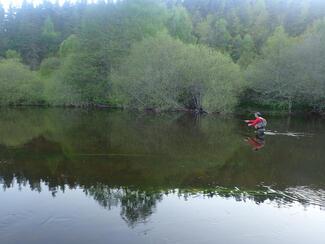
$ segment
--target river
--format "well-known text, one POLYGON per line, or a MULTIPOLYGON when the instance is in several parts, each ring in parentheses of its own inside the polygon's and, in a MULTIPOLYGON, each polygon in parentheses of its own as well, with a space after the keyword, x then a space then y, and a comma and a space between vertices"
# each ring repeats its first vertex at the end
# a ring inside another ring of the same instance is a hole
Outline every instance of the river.
POLYGON ((268 131, 264 137, 256 137, 253 131, 244 124, 242 117, 209 115, 199 116, 178 113, 154 114, 118 111, 52 108, 0 109, 0 243, 56 243, 226 243, 308 243, 325 244, 324 226, 325 219, 325 121, 318 118, 281 116, 268 118, 268 131))

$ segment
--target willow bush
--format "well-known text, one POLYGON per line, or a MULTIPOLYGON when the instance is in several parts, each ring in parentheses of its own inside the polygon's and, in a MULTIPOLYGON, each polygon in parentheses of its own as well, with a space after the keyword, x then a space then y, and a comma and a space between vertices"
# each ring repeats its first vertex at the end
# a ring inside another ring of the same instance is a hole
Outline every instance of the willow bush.
POLYGON ((43 101, 43 85, 35 72, 30 70, 28 67, 22 64, 16 59, 5 59, 0 61, 0 105, 26 105, 41 104, 43 101))
POLYGON ((124 61, 118 69, 114 70, 111 78, 113 86, 113 95, 114 99, 126 106, 135 108, 168 110, 179 109, 204 109, 213 112, 228 112, 232 110, 237 102, 237 97, 244 85, 239 66, 233 63, 230 57, 207 47, 197 45, 185 44, 178 40, 174 39, 164 32, 154 37, 147 38, 133 46, 129 55, 124 61))
POLYGON ((325 53, 324 41, 325 39, 325 19, 315 24, 303 37, 298 39, 290 38, 285 32, 283 28, 278 28, 266 43, 261 56, 253 64, 249 66, 246 72, 246 77, 250 82, 249 87, 256 93, 250 97, 255 100, 259 104, 271 105, 286 109, 290 112, 298 107, 307 106, 315 111, 322 111, 325 107, 325 71, 324 67, 325 53))

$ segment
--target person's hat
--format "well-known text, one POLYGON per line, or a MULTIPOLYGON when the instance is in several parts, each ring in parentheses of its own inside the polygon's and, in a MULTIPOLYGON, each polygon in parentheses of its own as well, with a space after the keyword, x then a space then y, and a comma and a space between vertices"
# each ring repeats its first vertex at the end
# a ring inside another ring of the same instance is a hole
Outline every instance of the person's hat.
POLYGON ((254 114, 260 117, 263 115, 259 112, 257 112, 254 114))

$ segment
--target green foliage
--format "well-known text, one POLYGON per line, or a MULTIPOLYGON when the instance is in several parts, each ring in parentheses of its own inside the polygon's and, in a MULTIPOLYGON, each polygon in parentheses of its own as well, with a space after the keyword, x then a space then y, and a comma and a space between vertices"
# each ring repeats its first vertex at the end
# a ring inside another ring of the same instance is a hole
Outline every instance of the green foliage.
MULTIPOLYGON (((25 1, 21 8, 9 8, 6 12, 0 5, 0 56, 7 59, 3 63, 12 62, 21 67, 20 61, 39 72, 45 84, 44 97, 48 103, 58 105, 89 105, 101 103, 118 105, 122 103, 131 106, 166 109, 171 108, 205 108, 212 111, 229 111, 236 103, 238 94, 245 85, 240 73, 245 73, 249 84, 245 92, 241 94, 242 102, 247 103, 251 102, 289 108, 289 111, 297 105, 319 110, 324 108, 324 49, 322 44, 325 34, 325 2, 317 0, 305 0, 301 1, 289 0, 245 0, 237 1, 215 0, 190 0, 176 1, 154 0, 103 1, 92 4, 81 2, 61 6, 47 2, 34 7, 25 1), (159 34, 165 31, 169 36, 159 34), (230 95, 223 99, 223 93, 230 95), (144 42, 152 48, 144 47, 144 42), (112 80, 116 89, 112 90, 112 80)), ((22 99, 25 105, 29 99, 22 99)), ((24 66, 25 72, 29 72, 24 66)), ((34 76, 36 72, 30 72, 34 76)))
POLYGON ((20 63, 14 59, 0 61, 0 105, 13 105, 36 104, 40 104, 43 100, 42 96, 43 86, 41 82, 38 78, 35 72, 31 71, 25 66, 20 63))
POLYGON ((231 36, 227 28, 227 21, 224 19, 218 19, 211 15, 209 15, 206 20, 198 24, 196 31, 200 42, 207 45, 211 47, 217 48, 217 49, 222 51, 226 51, 229 49, 231 42, 231 36))
POLYGON ((42 29, 41 39, 45 49, 48 54, 52 54, 56 52, 58 48, 59 40, 59 33, 55 32, 54 25, 50 17, 48 16, 44 22, 42 29))
POLYGON ((60 68, 60 75, 66 85, 76 94, 78 94, 80 105, 89 104, 108 103, 108 96, 110 92, 110 84, 108 78, 112 67, 116 67, 122 58, 128 54, 131 44, 147 36, 153 35, 158 31, 164 27, 166 16, 165 9, 162 5, 155 1, 149 0, 139 0, 135 1, 124 1, 116 4, 113 9, 111 5, 105 6, 97 5, 92 8, 83 16, 83 18, 79 36, 73 35, 69 36, 60 46, 60 55, 64 60, 60 68), (111 15, 106 14, 111 11, 111 15))
POLYGON ((262 50, 263 57, 275 57, 280 56, 282 52, 287 50, 290 46, 292 42, 292 38, 291 40, 288 35, 282 26, 276 28, 272 36, 270 36, 266 42, 266 43, 262 50))
POLYGON ((57 38, 58 34, 59 33, 56 33, 54 29, 54 25, 50 17, 48 16, 45 21, 42 29, 42 36, 48 40, 57 38))
POLYGON ((84 53, 77 53, 67 57, 61 66, 59 72, 61 72, 63 82, 70 86, 78 95, 79 93, 84 104, 93 104, 105 102, 108 94, 107 71, 102 68, 105 67, 105 59, 96 53, 92 54, 84 53))
POLYGON ((184 51, 184 46, 180 41, 174 40, 166 34, 155 38, 149 38, 140 43, 134 45, 129 55, 118 70, 113 73, 112 77, 113 83, 114 95, 121 100, 122 103, 131 107, 140 108, 156 108, 167 109, 176 108, 182 106, 177 102, 178 91, 181 80, 176 77, 178 71, 177 63, 181 62, 184 51))
POLYGON ((60 46, 59 53, 62 58, 66 57, 70 54, 77 52, 80 48, 80 42, 78 38, 75 34, 72 34, 60 44, 60 46))
MULTIPOLYGON (((249 21, 248 22, 249 34, 253 37, 256 49, 259 50, 261 49, 270 35, 272 35, 272 32, 276 26, 277 25, 273 25, 275 21, 270 15, 270 13, 267 8, 270 3, 264 0, 255 0, 257 1, 252 1, 252 5, 251 6, 248 10, 248 16, 249 21)), ((281 15, 281 13, 276 13, 276 15, 281 15)))
POLYGON ((247 68, 247 66, 253 62, 256 56, 256 53, 253 39, 252 38, 249 34, 246 34, 241 42, 240 53, 240 57, 238 61, 238 65, 239 63, 241 67, 247 68))
POLYGON ((21 61, 21 56, 17 51, 13 50, 7 50, 5 53, 6 60, 7 59, 15 59, 17 61, 21 61))
POLYGON ((295 60, 296 71, 295 76, 296 83, 300 84, 301 89, 301 93, 302 99, 299 100, 299 102, 307 104, 311 106, 315 110, 325 110, 325 69, 324 71, 325 63, 325 48, 324 44, 325 38, 325 20, 317 22, 314 26, 314 31, 313 31, 305 36, 299 45, 296 45, 293 50, 293 57, 291 58, 295 60))
POLYGON ((248 78, 251 82, 251 89, 255 91, 258 94, 257 99, 259 103, 265 104, 276 103, 279 105, 284 104, 288 104, 288 107, 291 107, 293 99, 298 96, 299 88, 295 86, 294 74, 295 70, 292 70, 294 60, 290 59, 290 49, 292 42, 281 26, 274 33, 267 41, 266 45, 263 49, 263 56, 247 70, 248 78))
POLYGON ((210 42, 210 44, 212 47, 216 47, 222 50, 227 50, 230 44, 231 37, 230 34, 227 29, 227 21, 223 19, 220 19, 215 22, 214 26, 212 26, 212 34, 210 42))
POLYGON ((54 73, 54 75, 47 79, 45 85, 44 92, 44 96, 48 104, 52 105, 53 106, 78 106, 87 105, 85 104, 84 104, 80 94, 64 81, 62 76, 59 72, 59 71, 54 73))
POLYGON ((284 32, 283 28, 278 28, 272 37, 270 37, 263 51, 263 56, 253 65, 247 70, 248 79, 252 81, 251 87, 257 94, 256 98, 259 103, 274 104, 285 107, 291 112, 293 107, 299 105, 308 105, 317 110, 325 108, 325 95, 324 91, 325 85, 325 74, 324 69, 325 49, 322 43, 325 38, 325 28, 316 28, 299 41, 291 38, 284 32))
POLYGON ((236 97, 242 85, 239 67, 234 64, 229 57, 202 46, 186 45, 179 41, 173 39, 165 33, 163 33, 154 38, 148 38, 133 47, 130 55, 121 66, 120 69, 113 74, 113 86, 115 91, 115 95, 121 98, 123 103, 131 107, 144 108, 173 109, 191 108, 197 109, 204 108, 210 111, 227 112, 232 110, 237 101, 236 97))
POLYGON ((4 53, 7 47, 7 45, 8 37, 6 36, 5 27, 5 14, 6 14, 4 9, 1 3, 0 5, 0 56, 4 56, 4 53))
POLYGON ((44 59, 41 64, 40 69, 40 73, 41 75, 47 77, 45 76, 50 76, 55 70, 59 69, 60 65, 60 59, 56 57, 52 57, 50 58, 44 59))
POLYGON ((190 43, 194 41, 194 37, 192 34, 193 30, 192 23, 191 19, 187 11, 184 7, 180 6, 175 6, 171 11, 171 15, 168 20, 167 22, 167 26, 170 35, 183 41, 183 42, 190 43))
POLYGON ((207 43, 208 41, 208 37, 209 31, 210 29, 208 20, 207 20, 197 23, 196 28, 194 30, 196 37, 197 35, 198 41, 198 42, 203 43, 207 43))
POLYGON ((99 10, 98 7, 93 9, 86 13, 83 19, 81 30, 81 50, 92 53, 97 51, 101 58, 104 57, 107 68, 114 67, 118 65, 121 59, 128 55, 129 50, 133 43, 140 41, 146 37, 155 35, 158 32, 165 28, 165 24, 168 16, 166 11, 166 7, 159 1, 153 0, 127 0, 119 2, 114 5, 99 10), (110 16, 106 14, 110 12, 110 16))

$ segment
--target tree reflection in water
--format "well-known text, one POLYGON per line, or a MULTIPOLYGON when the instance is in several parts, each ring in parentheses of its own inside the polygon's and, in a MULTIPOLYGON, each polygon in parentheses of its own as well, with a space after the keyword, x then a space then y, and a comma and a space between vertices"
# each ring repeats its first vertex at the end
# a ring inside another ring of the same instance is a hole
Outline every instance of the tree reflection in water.
POLYGON ((136 189, 132 189, 124 187, 115 189, 109 187, 102 184, 98 184, 95 186, 85 190, 86 194, 91 196, 102 206, 109 209, 120 206, 121 210, 120 214, 123 219, 127 222, 129 226, 134 227, 137 223, 146 221, 149 216, 153 213, 156 206, 157 202, 162 200, 163 194, 159 192, 153 192, 136 189))
MULTIPOLYGON (((162 200, 165 194, 175 193, 184 198, 194 196, 233 198, 239 201, 248 199, 252 199, 258 204, 265 201, 271 201, 281 206, 295 202, 324 206, 324 179, 325 167, 323 160, 325 156, 324 146, 324 124, 316 120, 292 119, 290 126, 292 131, 318 132, 315 136, 297 139, 288 137, 268 137, 268 146, 256 154, 252 152, 242 138, 250 132, 240 123, 240 119, 211 116, 205 116, 200 118, 176 114, 155 115, 100 111, 53 109, 22 109, 18 110, 0 110, 0 172, 1 182, 4 188, 15 187, 14 182, 19 186, 28 186, 33 190, 41 192, 44 183, 55 198, 57 191, 80 188, 105 208, 120 207, 121 216, 131 226, 144 221, 153 213, 158 202, 162 200)), ((279 131, 283 130, 282 125, 288 126, 281 118, 272 119, 272 126, 279 131)))

